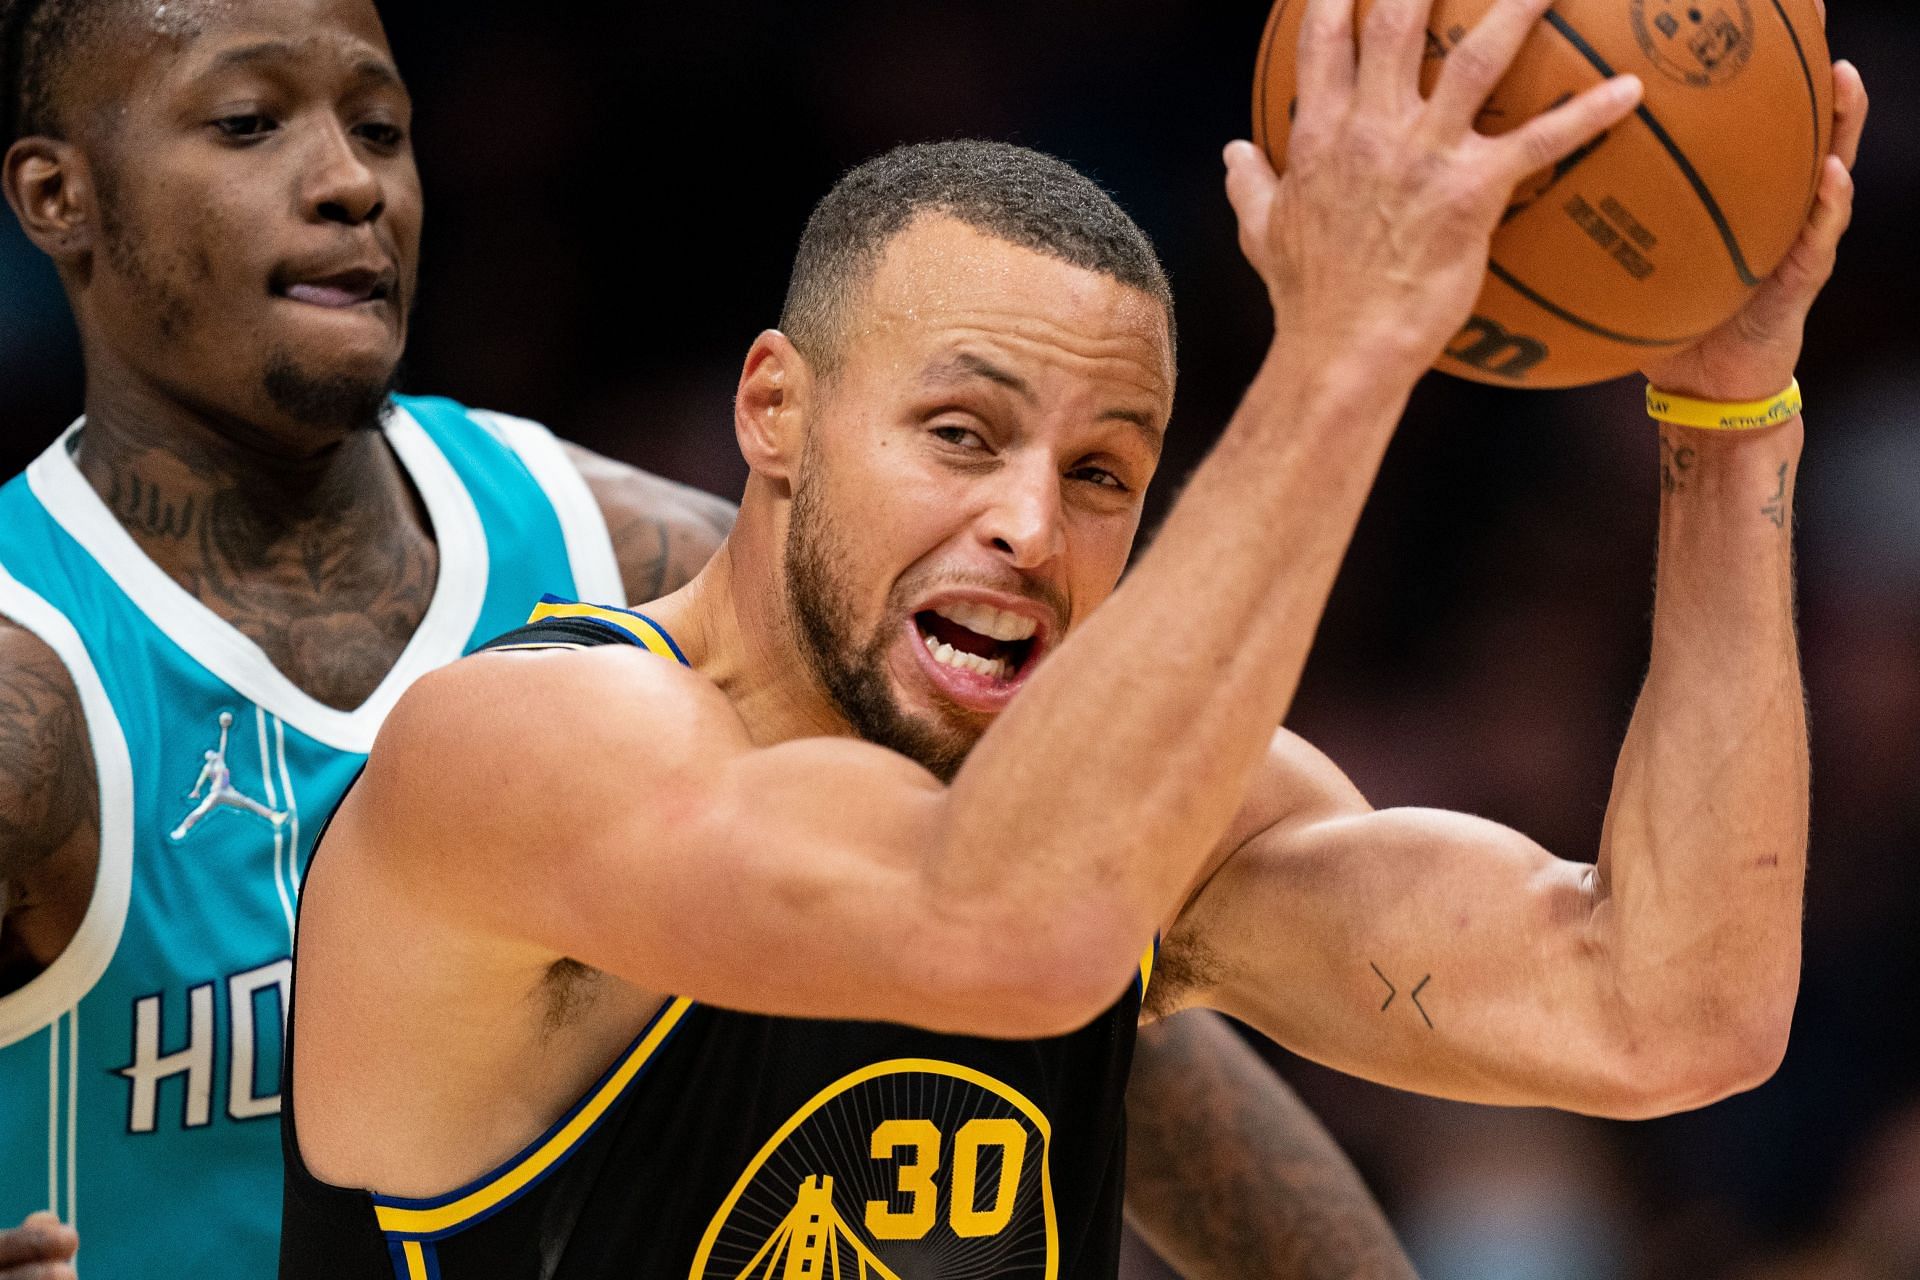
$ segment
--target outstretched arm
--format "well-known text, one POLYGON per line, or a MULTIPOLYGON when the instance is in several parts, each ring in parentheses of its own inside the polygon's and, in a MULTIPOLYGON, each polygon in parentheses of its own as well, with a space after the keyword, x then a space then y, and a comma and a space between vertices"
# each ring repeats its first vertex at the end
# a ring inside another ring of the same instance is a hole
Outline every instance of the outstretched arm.
POLYGON ((1129 1139, 1126 1212, 1134 1228, 1187 1280, 1415 1280, 1415 1275, 1372 1195, 1332 1138, 1283 1080, 1218 1016, 1198 1009, 1142 1028, 1128 1091, 1129 1139))
MULTIPOLYGON (((1791 504, 1804 433, 1799 419, 1751 431, 1663 429, 1659 558, 1650 669, 1621 752, 1595 864, 1558 860, 1519 833, 1466 815, 1416 810, 1373 812, 1333 766, 1293 739, 1276 741, 1260 828, 1224 865, 1168 940, 1206 999, 1308 1056, 1390 1084, 1480 1102, 1545 1105, 1637 1117, 1701 1105, 1766 1079, 1783 1055, 1797 987, 1807 822, 1807 749, 1791 587, 1791 504)), ((1836 66, 1836 147, 1803 239, 1743 313, 1693 351, 1647 373, 1664 390, 1715 400, 1744 400, 1779 391, 1791 378, 1805 315, 1829 273, 1852 206, 1848 173, 1867 103, 1856 72, 1836 66)))

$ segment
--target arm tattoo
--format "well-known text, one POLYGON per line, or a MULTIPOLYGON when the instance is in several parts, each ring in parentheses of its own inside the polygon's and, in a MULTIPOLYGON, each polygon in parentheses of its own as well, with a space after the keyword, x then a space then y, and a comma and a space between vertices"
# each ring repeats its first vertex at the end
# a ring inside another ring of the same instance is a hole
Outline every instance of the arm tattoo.
POLYGON ((1128 1212, 1134 1227, 1188 1280, 1416 1280, 1383 1214, 1353 1167, 1309 1110, 1225 1021, 1210 1013, 1190 1011, 1143 1030, 1129 1090, 1128 1212))
POLYGON ((569 444, 566 450, 588 484, 606 520, 629 603, 638 605, 678 590, 700 572, 730 531, 736 514, 734 505, 697 489, 675 483, 569 444))
POLYGON ((1664 494, 1673 495, 1686 491, 1686 474, 1693 466, 1698 456, 1691 447, 1677 446, 1667 435, 1661 434, 1660 439, 1662 475, 1662 490, 1664 494))
MULTIPOLYGON (((1434 1028, 1434 1024, 1427 1010, 1420 1000, 1421 993, 1432 979, 1430 973, 1421 977, 1410 993, 1410 1002, 1430 1030, 1434 1028)), ((1387 993, 1380 1007, 1380 1013, 1386 1013, 1393 1004, 1398 994, 1398 988, 1387 976, 1376 963, 1369 961, 1370 968, 1386 989, 1387 993)))
POLYGON ((1761 510, 1763 515, 1778 529, 1785 529, 1787 506, 1786 492, 1787 486, 1788 464, 1782 463, 1779 468, 1777 476, 1777 487, 1761 510))
POLYGON ((93 807, 93 777, 88 765, 84 725, 77 704, 77 695, 58 660, 36 641, 31 644, 43 652, 26 661, 6 661, 29 646, 18 638, 25 635, 1 624, 14 640, 0 655, 0 877, 10 880, 29 871, 58 848, 88 818, 93 807))
POLYGON ((64 949, 85 912, 93 878, 84 863, 97 852, 97 785, 77 693, 56 655, 35 637, 0 620, 0 997, 34 979, 64 949))

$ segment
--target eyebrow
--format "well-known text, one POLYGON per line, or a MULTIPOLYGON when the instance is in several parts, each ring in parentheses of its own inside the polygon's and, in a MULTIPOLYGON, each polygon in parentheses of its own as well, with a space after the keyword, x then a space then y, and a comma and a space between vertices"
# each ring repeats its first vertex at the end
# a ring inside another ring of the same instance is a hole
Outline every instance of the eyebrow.
MULTIPOLYGON (((227 50, 214 57, 210 70, 216 72, 263 63, 296 60, 302 55, 294 45, 285 41, 267 40, 227 50)), ((350 71, 355 78, 379 81, 403 88, 403 82, 397 70, 391 63, 376 57, 366 57, 354 61, 350 71)))
MULTIPOLYGON (((974 353, 958 352, 928 367, 921 376, 922 385, 943 386, 978 378, 1005 388, 1032 404, 1036 398, 1030 384, 1017 375, 974 353)), ((1098 414, 1097 421, 1119 421, 1134 427, 1156 453, 1164 443, 1164 431, 1157 427, 1149 413, 1115 406, 1098 414)))

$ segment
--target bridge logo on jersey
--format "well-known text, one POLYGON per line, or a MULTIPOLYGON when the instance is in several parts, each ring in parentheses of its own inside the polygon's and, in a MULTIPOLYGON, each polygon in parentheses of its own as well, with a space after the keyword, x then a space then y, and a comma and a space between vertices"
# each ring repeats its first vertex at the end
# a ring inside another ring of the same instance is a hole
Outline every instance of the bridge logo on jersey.
POLYGON ((822 1090, 778 1130, 747 1167, 707 1227, 690 1273, 690 1280, 948 1280, 987 1275, 1015 1280, 1054 1280, 1058 1272, 1058 1236, 1049 1166, 1051 1127, 1047 1117, 1020 1092, 977 1070, 931 1059, 899 1059, 862 1068, 822 1090))
POLYGON ((230 712, 222 711, 219 717, 219 739, 216 748, 203 752, 203 764, 188 799, 198 802, 182 819, 169 836, 176 842, 185 840, 200 823, 219 808, 229 808, 262 817, 277 830, 288 821, 288 811, 274 809, 233 787, 231 770, 227 763, 229 733, 234 719, 230 712))

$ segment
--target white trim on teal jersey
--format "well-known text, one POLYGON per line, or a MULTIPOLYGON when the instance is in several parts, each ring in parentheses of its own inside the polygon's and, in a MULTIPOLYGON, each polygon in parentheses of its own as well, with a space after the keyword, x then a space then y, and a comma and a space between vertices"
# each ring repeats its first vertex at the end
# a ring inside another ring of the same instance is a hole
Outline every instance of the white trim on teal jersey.
POLYGON ((544 492, 560 524, 575 583, 575 597, 625 608, 628 602, 605 516, 578 468, 551 431, 540 423, 500 412, 469 409, 469 416, 490 430, 521 459, 544 492))
POLYGON ((121 940, 131 896, 134 840, 133 770, 124 732, 83 641, 67 617, 0 567, 0 614, 45 642, 63 663, 78 692, 95 764, 100 806, 100 848, 95 884, 88 909, 72 941, 48 968, 17 991, 0 998, 0 1047, 8 1046, 47 1027, 78 1004, 106 970, 121 940))
POLYGON ((26 469, 29 486, 44 508, 104 569, 153 623, 210 673, 241 695, 328 747, 363 754, 369 751, 386 715, 415 680, 461 656, 482 610, 489 572, 486 535, 474 503, 438 446, 410 414, 396 406, 385 418, 384 433, 426 507, 439 553, 438 574, 429 608, 396 663, 366 701, 350 712, 325 705, 291 682, 253 641, 211 610, 149 559, 79 471, 68 446, 85 421, 78 421, 26 469))

